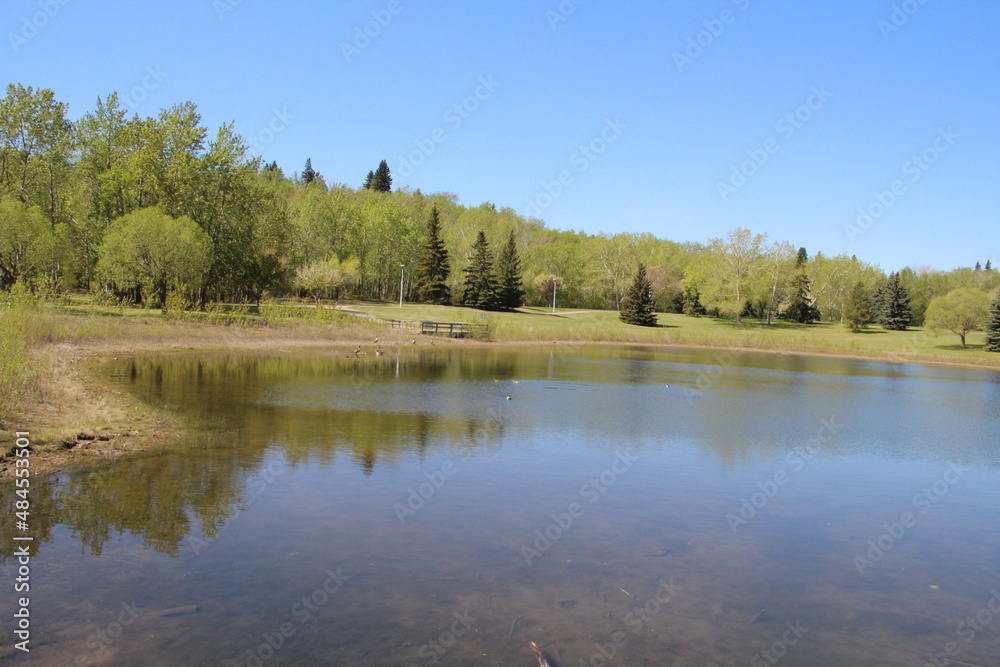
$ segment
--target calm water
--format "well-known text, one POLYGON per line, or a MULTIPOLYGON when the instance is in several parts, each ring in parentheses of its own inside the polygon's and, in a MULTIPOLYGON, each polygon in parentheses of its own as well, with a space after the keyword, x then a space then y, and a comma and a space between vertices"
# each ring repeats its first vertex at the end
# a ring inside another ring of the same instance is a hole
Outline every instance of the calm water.
MULTIPOLYGON (((37 546, 33 575, 34 646, 30 655, 3 653, 15 664, 222 665, 536 665, 528 644, 536 641, 556 665, 905 665, 944 664, 998 665, 1000 641, 1000 374, 967 370, 709 351, 554 345, 497 350, 414 347, 356 361, 330 351, 274 356, 176 356, 117 363, 108 374, 124 374, 122 386, 189 419, 199 436, 184 447, 35 482, 37 546)), ((7 557, 12 551, 9 521, 0 536, 7 557)), ((10 488, 3 490, 5 522, 12 514, 10 488)), ((3 587, 11 586, 14 569, 6 558, 3 587)))

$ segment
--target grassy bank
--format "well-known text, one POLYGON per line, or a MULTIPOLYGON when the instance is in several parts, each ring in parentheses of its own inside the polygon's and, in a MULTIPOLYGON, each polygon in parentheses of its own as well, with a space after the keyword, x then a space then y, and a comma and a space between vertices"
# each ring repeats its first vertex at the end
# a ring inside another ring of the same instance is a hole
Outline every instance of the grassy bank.
POLYGON ((739 326, 734 320, 705 317, 695 318, 677 314, 658 314, 659 326, 654 329, 623 324, 614 311, 556 310, 537 308, 524 308, 512 313, 489 313, 484 320, 480 311, 455 307, 415 305, 358 304, 350 307, 380 319, 425 320, 488 323, 490 330, 490 340, 498 342, 538 341, 579 342, 611 342, 736 348, 769 352, 787 352, 830 355, 902 362, 948 364, 1000 369, 1000 354, 983 351, 984 334, 979 332, 968 335, 969 349, 962 350, 957 335, 914 329, 903 332, 872 328, 856 335, 840 323, 820 323, 804 325, 775 320, 769 325, 764 321, 745 319, 739 326))
MULTIPOLYGON (((207 312, 165 317, 160 311, 100 306, 81 296, 56 304, 37 303, 23 294, 0 303, 0 455, 10 452, 15 429, 32 432, 34 470, 46 473, 69 463, 94 461, 185 441, 184 427, 175 417, 130 396, 101 366, 111 357, 184 350, 243 350, 282 353, 301 346, 370 344, 377 335, 382 346, 431 344, 431 338, 418 336, 411 328, 391 329, 386 320, 427 320, 488 324, 488 343, 620 343, 720 347, 770 352, 819 354, 900 362, 948 364, 1000 369, 1000 354, 982 351, 983 334, 969 335, 970 350, 961 350, 957 336, 916 330, 899 333, 874 329, 855 335, 839 324, 798 325, 785 322, 766 323, 748 319, 741 326, 730 320, 660 314, 660 327, 646 328, 623 325, 614 312, 525 308, 518 312, 486 314, 465 308, 359 303, 341 307, 340 311, 297 303, 267 305, 260 311, 247 307, 216 307, 207 312)), ((14 468, 7 457, 0 459, 0 480, 8 478, 14 468)), ((436 339, 437 345, 478 345, 484 342, 436 339)))

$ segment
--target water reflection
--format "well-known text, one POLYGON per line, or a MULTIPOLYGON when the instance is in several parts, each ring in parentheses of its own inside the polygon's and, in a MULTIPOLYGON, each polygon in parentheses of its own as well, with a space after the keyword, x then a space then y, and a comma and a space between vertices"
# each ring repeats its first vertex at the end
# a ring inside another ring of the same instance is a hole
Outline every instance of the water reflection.
MULTIPOLYGON (((169 615, 137 620, 144 638, 120 643, 119 663, 142 661, 183 644, 201 661, 241 666, 264 634, 289 621, 296 630, 274 664, 426 664, 427 648, 458 613, 479 619, 458 644, 440 657, 445 664, 531 664, 526 641, 550 637, 566 665, 584 663, 616 630, 628 633, 617 664, 745 664, 799 617, 812 629, 786 664, 908 664, 947 640, 957 622, 1000 577, 1000 531, 995 523, 1000 385, 997 373, 784 356, 609 346, 553 349, 405 349, 358 360, 327 351, 281 356, 222 354, 141 358, 108 369, 132 391, 188 420, 195 437, 181 448, 36 480, 33 490, 35 535, 52 644, 68 659, 117 605, 135 598, 151 610, 201 609, 197 622, 169 615), (932 484, 954 459, 971 471, 861 578, 851 559, 907 508, 922 485, 932 484), (340 568, 349 579, 304 623, 292 606, 340 568), (651 600, 672 576, 681 590, 635 634, 625 620, 636 604, 651 600), (736 532, 725 519, 780 471, 788 478, 736 532), (637 460, 590 503, 581 488, 610 468, 622 451, 637 460), (535 540, 575 501, 586 510, 546 548, 535 540), (788 458, 820 433, 825 420, 840 425, 809 459, 788 458), (80 611, 94 607, 97 621, 80 624, 80 611), (541 555, 527 566, 522 551, 527 544, 541 555)), ((986 638, 963 654, 971 663, 997 646, 986 638)), ((0 550, 11 556, 11 526, 0 525, 0 550)), ((5 492, 0 510, 8 521, 14 496, 5 492)))

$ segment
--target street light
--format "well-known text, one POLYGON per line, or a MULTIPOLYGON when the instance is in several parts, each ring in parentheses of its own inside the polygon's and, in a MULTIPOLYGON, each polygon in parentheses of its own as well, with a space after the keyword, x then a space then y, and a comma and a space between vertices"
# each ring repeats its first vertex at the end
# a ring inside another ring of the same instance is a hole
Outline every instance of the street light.
POLYGON ((555 313, 556 311, 556 303, 557 283, 557 279, 553 278, 553 293, 552 308, 552 312, 555 313))
POLYGON ((401 273, 400 274, 400 280, 399 303, 399 307, 402 308, 403 304, 403 281, 405 266, 405 264, 400 264, 401 273))

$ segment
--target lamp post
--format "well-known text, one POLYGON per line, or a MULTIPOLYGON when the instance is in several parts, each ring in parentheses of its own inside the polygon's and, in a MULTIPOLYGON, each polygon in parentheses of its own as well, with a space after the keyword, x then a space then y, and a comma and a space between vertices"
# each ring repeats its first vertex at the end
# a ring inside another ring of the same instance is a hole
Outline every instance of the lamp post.
POLYGON ((402 308, 403 304, 403 282, 404 276, 405 264, 400 264, 401 273, 400 274, 400 280, 399 303, 399 307, 402 308))
POLYGON ((557 279, 553 278, 553 293, 552 308, 552 312, 555 313, 556 311, 556 303, 557 283, 557 279))

